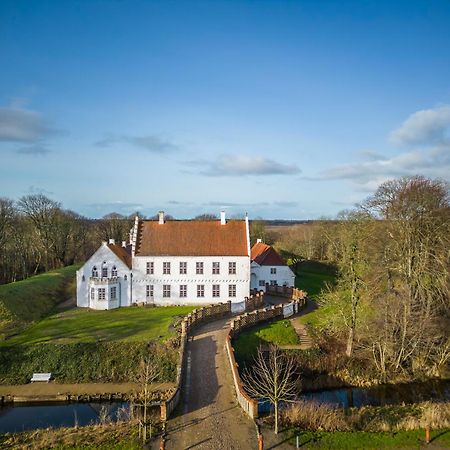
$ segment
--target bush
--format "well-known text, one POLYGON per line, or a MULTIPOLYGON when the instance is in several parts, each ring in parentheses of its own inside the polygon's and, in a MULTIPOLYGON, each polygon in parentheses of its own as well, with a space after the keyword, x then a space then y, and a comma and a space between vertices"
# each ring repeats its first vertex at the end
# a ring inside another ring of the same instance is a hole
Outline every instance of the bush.
POLYGON ((169 382, 175 380, 178 351, 171 346, 159 343, 129 342, 122 342, 103 342, 89 343, 20 345, 12 347, 0 347, 0 384, 18 384, 27 383, 34 372, 51 372, 58 383, 123 382, 134 380, 139 367, 139 361, 150 354, 152 358, 156 359, 161 370, 161 378, 158 382, 169 382))

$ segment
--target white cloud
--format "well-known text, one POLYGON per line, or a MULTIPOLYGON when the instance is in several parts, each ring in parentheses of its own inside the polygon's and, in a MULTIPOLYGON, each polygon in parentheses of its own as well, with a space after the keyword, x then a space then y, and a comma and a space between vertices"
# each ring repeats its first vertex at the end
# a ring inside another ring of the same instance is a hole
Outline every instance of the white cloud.
POLYGON ((22 147, 16 150, 17 153, 27 155, 31 155, 42 156, 47 154, 51 152, 51 150, 50 150, 44 146, 42 146, 37 144, 35 145, 28 146, 26 147, 22 147))
POLYGON ((450 126, 450 106, 446 105, 432 109, 418 111, 413 114, 398 128, 391 133, 389 139, 393 144, 400 145, 429 145, 443 141, 450 126))
POLYGON ((51 127, 46 119, 39 112, 12 107, 8 108, 0 108, 0 141, 32 142, 36 142, 58 131, 51 127))
POLYGON ((257 156, 245 155, 223 154, 218 157, 216 161, 208 161, 200 160, 190 161, 188 164, 192 166, 198 166, 203 167, 199 174, 210 176, 220 176, 267 175, 290 175, 300 173, 300 169, 295 165, 282 164, 273 160, 257 156))

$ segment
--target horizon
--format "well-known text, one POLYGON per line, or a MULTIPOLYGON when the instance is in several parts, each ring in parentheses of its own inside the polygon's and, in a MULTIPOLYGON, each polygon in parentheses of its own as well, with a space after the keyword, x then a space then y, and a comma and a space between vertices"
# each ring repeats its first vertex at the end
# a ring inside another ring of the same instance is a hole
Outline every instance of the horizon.
POLYGON ((332 217, 369 197, 379 184, 389 179, 417 174, 450 181, 450 2, 442 1, 316 2, 312 1, 210 2, 153 1, 93 2, 22 1, 6 0, 0 3, 0 150, 0 195, 16 200, 27 194, 41 193, 86 217, 99 218, 109 213, 152 215, 162 209, 180 219, 226 210, 228 217, 247 212, 252 219, 301 221, 332 217))

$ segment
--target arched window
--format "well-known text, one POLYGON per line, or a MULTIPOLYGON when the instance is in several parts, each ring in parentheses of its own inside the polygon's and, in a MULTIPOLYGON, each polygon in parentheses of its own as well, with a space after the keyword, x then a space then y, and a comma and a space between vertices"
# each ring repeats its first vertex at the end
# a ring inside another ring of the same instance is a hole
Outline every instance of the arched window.
POLYGON ((92 270, 92 277, 98 277, 98 271, 96 266, 94 266, 92 270))
POLYGON ((113 277, 117 277, 117 270, 116 266, 114 266, 112 267, 111 276, 113 277))
POLYGON ((107 278, 108 276, 108 268, 105 266, 103 266, 102 269, 102 278, 107 278))

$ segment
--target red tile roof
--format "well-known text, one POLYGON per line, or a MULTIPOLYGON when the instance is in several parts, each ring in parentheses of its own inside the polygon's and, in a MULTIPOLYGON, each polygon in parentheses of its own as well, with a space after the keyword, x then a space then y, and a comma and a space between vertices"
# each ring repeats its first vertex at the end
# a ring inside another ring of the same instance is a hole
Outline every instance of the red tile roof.
POLYGON ((131 245, 129 245, 125 248, 121 246, 114 244, 108 244, 108 247, 131 269, 132 265, 131 250, 131 245))
POLYGON ((170 220, 161 225, 156 221, 144 220, 139 223, 135 255, 140 256, 248 256, 246 221, 240 220, 229 220, 222 226, 219 220, 209 221, 170 220))
POLYGON ((270 246, 266 244, 262 243, 256 243, 251 250, 251 260, 255 262, 260 265, 271 266, 286 266, 286 264, 277 252, 270 246))

